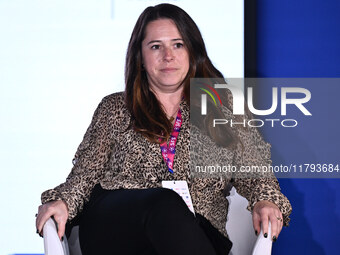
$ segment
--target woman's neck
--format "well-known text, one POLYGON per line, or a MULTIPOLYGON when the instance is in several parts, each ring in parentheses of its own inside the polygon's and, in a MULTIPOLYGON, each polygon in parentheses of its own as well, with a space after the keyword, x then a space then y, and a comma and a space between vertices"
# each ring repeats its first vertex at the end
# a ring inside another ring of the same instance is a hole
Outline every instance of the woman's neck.
POLYGON ((179 106, 183 96, 183 89, 181 86, 180 88, 174 91, 165 91, 167 92, 161 91, 154 91, 155 94, 160 103, 163 107, 163 109, 169 119, 178 113, 179 106))

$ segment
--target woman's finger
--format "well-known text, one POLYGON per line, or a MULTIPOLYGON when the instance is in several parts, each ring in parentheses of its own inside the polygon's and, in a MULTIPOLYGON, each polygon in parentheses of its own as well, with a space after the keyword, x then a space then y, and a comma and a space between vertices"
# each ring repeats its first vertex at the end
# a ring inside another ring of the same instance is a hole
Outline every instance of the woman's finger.
POLYGON ((39 210, 38 215, 36 219, 36 224, 37 232, 41 237, 43 234, 43 227, 47 220, 53 215, 53 211, 52 208, 45 208, 48 206, 44 205, 43 206, 39 208, 39 210))
POLYGON ((266 213, 261 213, 261 223, 264 237, 267 238, 268 236, 268 229, 269 221, 268 214, 266 213))
POLYGON ((281 212, 278 212, 278 215, 280 216, 277 217, 278 221, 278 233, 276 237, 278 237, 281 231, 282 231, 283 225, 283 216, 281 212))
POLYGON ((65 228, 67 219, 65 219, 62 217, 54 217, 57 224, 58 235, 60 240, 62 241, 62 239, 65 233, 65 228))
POLYGON ((261 221, 260 217, 257 213, 253 213, 252 219, 253 221, 253 225, 255 232, 256 237, 261 231, 261 221))
POLYGON ((276 217, 275 213, 271 213, 269 217, 271 224, 271 237, 273 241, 276 241, 279 233, 279 229, 280 227, 279 225, 280 223, 277 216, 276 217))

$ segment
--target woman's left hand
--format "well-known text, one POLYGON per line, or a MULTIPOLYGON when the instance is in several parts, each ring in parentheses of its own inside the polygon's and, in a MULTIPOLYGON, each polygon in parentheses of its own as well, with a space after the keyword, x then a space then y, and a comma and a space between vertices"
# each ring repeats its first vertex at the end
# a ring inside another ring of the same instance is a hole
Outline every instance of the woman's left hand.
POLYGON ((278 236, 282 229, 283 225, 283 217, 281 212, 277 206, 273 203, 269 201, 263 200, 265 201, 260 201, 256 203, 253 209, 252 217, 253 221, 253 225, 255 230, 256 236, 261 230, 261 224, 263 229, 264 237, 268 237, 268 228, 269 220, 271 223, 271 237, 274 242, 277 240, 278 236))

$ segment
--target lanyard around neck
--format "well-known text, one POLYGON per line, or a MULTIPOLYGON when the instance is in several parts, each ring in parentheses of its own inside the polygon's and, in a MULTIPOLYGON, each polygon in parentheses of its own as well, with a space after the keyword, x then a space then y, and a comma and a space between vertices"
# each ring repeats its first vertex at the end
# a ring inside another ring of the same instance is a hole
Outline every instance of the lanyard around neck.
POLYGON ((160 144, 162 154, 163 158, 167 165, 168 169, 170 173, 173 173, 173 166, 176 149, 176 146, 177 140, 180 130, 182 123, 182 115, 180 110, 179 108, 175 122, 174 127, 169 140, 169 144, 168 145, 166 141, 160 144))

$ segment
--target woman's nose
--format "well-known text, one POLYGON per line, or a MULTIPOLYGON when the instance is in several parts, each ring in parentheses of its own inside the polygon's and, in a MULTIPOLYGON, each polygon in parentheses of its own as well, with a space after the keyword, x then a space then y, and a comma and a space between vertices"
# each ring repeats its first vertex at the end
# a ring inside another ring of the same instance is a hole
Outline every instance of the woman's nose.
POLYGON ((163 57, 165 61, 169 61, 173 59, 174 57, 172 49, 170 47, 166 47, 164 48, 163 57))

